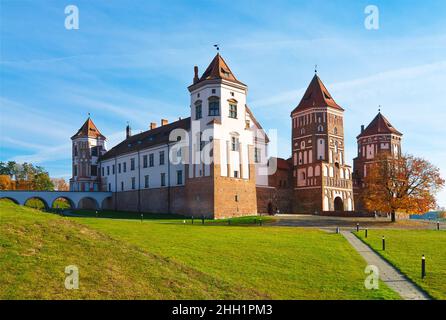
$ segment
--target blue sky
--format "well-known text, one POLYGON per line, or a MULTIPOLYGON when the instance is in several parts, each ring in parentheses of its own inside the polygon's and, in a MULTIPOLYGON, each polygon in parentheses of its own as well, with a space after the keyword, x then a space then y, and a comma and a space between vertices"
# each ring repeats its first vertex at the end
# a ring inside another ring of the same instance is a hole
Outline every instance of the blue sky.
MULTIPOLYGON (((318 73, 337 102, 345 108, 345 136, 349 163, 356 153, 356 137, 362 124, 368 124, 377 113, 378 105, 382 105, 382 112, 403 134, 403 151, 427 158, 442 169, 442 175, 446 178, 446 89, 446 4, 445 0, 407 1, 346 1, 123 1, 119 0, 57 1, 40 1, 0 0, 0 33, 1 49, 0 72, 0 160, 28 161, 42 165, 54 176, 68 178, 70 174, 70 137, 84 122, 89 111, 98 128, 108 137, 110 147, 123 138, 126 121, 130 122, 134 132, 147 129, 150 122, 189 116, 189 100, 187 87, 192 81, 194 65, 198 65, 201 73, 215 55, 213 43, 220 43, 222 55, 238 78, 249 86, 248 104, 264 127, 279 129, 278 156, 288 157, 290 153, 290 111, 296 106, 313 75, 314 65, 318 65, 318 73), (381 26, 377 31, 364 28, 365 7, 372 4, 379 8, 381 26), (74 4, 79 8, 79 30, 65 30, 65 5, 74 4)), ((446 207, 446 190, 439 194, 439 203, 446 207)))

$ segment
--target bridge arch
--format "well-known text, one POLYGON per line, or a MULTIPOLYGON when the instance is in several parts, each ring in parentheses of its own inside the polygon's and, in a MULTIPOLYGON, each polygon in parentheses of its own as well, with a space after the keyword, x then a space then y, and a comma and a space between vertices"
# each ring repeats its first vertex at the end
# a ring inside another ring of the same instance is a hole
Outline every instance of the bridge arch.
POLYGON ((96 210, 100 209, 100 206, 98 202, 95 198, 89 196, 85 196, 80 199, 77 206, 78 209, 89 209, 96 210))
POLYGON ((56 198, 52 201, 51 208, 58 209, 67 209, 64 207, 59 207, 59 203, 56 203, 57 200, 66 200, 68 203, 70 207, 70 209, 76 209, 76 204, 70 197, 66 196, 61 196, 56 198))
POLYGON ((101 207, 102 210, 113 210, 113 198, 114 197, 111 196, 107 197, 102 200, 101 207))
POLYGON ((11 201, 16 204, 19 205, 20 205, 19 201, 11 197, 0 197, 0 200, 7 200, 11 201))
POLYGON ((42 209, 40 207, 36 207, 31 203, 28 202, 31 200, 37 200, 41 202, 42 202, 44 211, 45 210, 47 210, 50 208, 47 201, 43 198, 38 196, 31 196, 24 201, 23 205, 26 206, 38 209, 42 209))

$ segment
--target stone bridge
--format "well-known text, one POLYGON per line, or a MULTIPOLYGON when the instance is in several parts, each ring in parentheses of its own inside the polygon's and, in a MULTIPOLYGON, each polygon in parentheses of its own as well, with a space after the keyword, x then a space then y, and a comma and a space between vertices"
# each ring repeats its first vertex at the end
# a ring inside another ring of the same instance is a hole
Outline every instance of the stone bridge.
POLYGON ((112 197, 112 192, 84 192, 62 191, 9 191, 0 190, 0 199, 8 199, 20 205, 25 205, 26 202, 31 199, 38 199, 44 203, 46 209, 52 208, 55 200, 63 198, 69 202, 72 209, 111 209, 112 197))

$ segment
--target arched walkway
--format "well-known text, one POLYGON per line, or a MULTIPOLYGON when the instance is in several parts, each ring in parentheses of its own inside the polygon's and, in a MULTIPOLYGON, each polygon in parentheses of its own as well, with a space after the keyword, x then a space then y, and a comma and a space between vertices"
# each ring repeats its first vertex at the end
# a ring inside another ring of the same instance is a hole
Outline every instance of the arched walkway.
POLYGON ((77 208, 80 209, 85 209, 96 210, 100 209, 99 202, 98 204, 97 200, 91 197, 84 197, 79 200, 77 208))
POLYGON ((47 210, 49 209, 49 205, 48 204, 43 198, 39 197, 29 197, 24 203, 24 205, 29 207, 41 210, 47 210))
POLYGON ((113 210, 113 199, 112 197, 108 197, 104 199, 101 204, 101 209, 104 210, 113 210))
POLYGON ((337 211, 344 211, 344 208, 343 201, 340 197, 336 197, 334 200, 334 210, 337 211))
POLYGON ((58 197, 52 202, 52 206, 51 207, 55 209, 76 209, 76 205, 75 204, 70 198, 66 197, 58 197))
POLYGON ((8 197, 1 197, 0 200, 7 200, 12 202, 18 205, 20 205, 20 204, 16 199, 8 197))

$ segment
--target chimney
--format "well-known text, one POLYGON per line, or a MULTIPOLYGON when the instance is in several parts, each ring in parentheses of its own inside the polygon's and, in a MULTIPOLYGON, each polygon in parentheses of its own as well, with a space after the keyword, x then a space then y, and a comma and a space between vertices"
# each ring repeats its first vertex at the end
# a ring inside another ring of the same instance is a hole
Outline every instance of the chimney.
POLYGON ((151 122, 150 125, 150 130, 152 130, 156 128, 157 126, 156 122, 151 122))
POLYGON ((193 82, 194 84, 198 82, 199 81, 198 72, 198 66, 194 66, 194 75, 193 82))
POLYGON ((168 124, 168 120, 166 119, 161 119, 161 126, 167 125, 168 124))
POLYGON ((361 125, 361 133, 365 132, 364 131, 364 125, 361 125))
POLYGON ((126 131, 126 138, 127 140, 130 136, 131 138, 131 129, 129 124, 127 124, 126 131))

